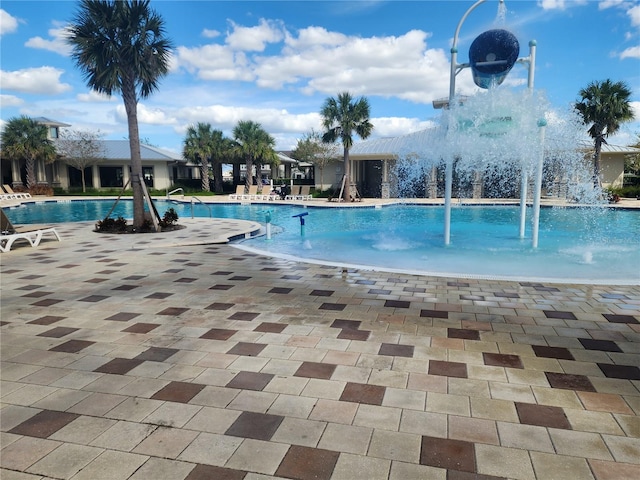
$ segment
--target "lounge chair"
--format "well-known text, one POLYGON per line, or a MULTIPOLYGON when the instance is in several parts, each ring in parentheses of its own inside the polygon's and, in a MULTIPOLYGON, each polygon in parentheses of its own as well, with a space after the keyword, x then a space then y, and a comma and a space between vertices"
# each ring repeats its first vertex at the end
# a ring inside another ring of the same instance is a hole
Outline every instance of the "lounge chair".
POLYGON ((278 195, 272 191, 272 188, 270 184, 263 184, 262 187, 260 194, 258 196, 261 201, 271 201, 275 200, 279 198, 279 195, 278 195))
POLYGON ((285 196, 285 200, 296 200, 296 197, 300 195, 300 192, 301 186, 293 186, 289 195, 285 196))
POLYGON ((25 240, 33 247, 37 247, 40 243, 44 235, 49 233, 54 235, 59 242, 61 239, 54 227, 39 225, 32 225, 14 226, 10 221, 2 209, 0 209, 0 252, 9 252, 14 244, 17 240, 25 240))
POLYGON ((310 193, 310 188, 312 188, 308 185, 304 185, 300 187, 300 189, 299 194, 295 195, 295 200, 300 200, 304 201, 309 200, 313 197, 310 193))
POLYGON ((2 188, 8 195, 12 195, 14 199, 15 198, 32 198, 30 193, 26 192, 17 192, 13 191, 12 187, 7 184, 2 184, 2 188))
POLYGON ((240 200, 242 195, 244 195, 245 190, 245 186, 246 185, 242 184, 236 186, 236 191, 234 194, 230 194, 229 197, 230 200, 240 200))
POLYGON ((251 185, 250 184, 248 193, 241 196, 241 200, 246 201, 254 201, 257 199, 258 193, 258 185, 251 185))

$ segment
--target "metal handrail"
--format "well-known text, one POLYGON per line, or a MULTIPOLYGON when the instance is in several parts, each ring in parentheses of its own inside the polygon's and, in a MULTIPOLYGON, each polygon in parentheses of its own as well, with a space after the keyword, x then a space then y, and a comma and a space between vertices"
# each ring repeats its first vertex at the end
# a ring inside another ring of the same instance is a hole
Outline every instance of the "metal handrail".
POLYGON ((170 198, 170 195, 181 190, 183 199, 184 199, 184 192, 183 188, 177 188, 173 190, 172 191, 167 193, 167 200, 171 199, 170 198))
POLYGON ((212 212, 211 207, 207 204, 203 202, 198 197, 192 196, 191 199, 191 218, 194 218, 194 205, 195 201, 207 207, 209 211, 209 215, 211 219, 212 217, 212 212))

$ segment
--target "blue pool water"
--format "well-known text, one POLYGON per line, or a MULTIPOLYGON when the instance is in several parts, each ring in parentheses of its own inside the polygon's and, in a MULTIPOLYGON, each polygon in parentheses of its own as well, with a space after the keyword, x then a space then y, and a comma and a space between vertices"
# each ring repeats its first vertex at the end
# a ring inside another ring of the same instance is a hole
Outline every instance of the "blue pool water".
MULTIPOLYGON (((194 205, 194 217, 205 217, 214 217, 243 219, 264 222, 267 209, 272 211, 273 234, 271 240, 260 237, 243 242, 243 246, 264 252, 339 264, 375 266, 391 270, 469 277, 514 279, 519 278, 598 283, 640 283, 640 211, 603 208, 542 208, 540 216, 539 245, 537 249, 531 248, 531 227, 527 224, 527 236, 523 239, 518 237, 519 208, 506 206, 457 206, 452 209, 451 244, 445 247, 443 240, 443 208, 439 206, 396 205, 379 208, 317 208, 292 205, 268 205, 210 204, 209 208, 203 205, 194 205), (299 220, 293 216, 307 211, 303 233, 299 220)), ((34 204, 9 210, 8 214, 13 223, 41 223, 101 220, 113 206, 112 200, 34 204)), ((175 208, 180 218, 191 217, 191 204, 157 201, 157 207, 161 215, 170 207, 175 208)), ((122 201, 111 216, 132 217, 131 201, 122 201)), ((533 213, 530 208, 526 214, 529 222, 533 213)))

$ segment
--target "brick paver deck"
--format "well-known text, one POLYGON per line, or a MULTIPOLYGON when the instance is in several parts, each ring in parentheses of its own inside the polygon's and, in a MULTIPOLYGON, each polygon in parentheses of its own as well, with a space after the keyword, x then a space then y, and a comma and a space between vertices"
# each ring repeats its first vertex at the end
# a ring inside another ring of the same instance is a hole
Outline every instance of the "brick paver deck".
POLYGON ((224 244, 186 245, 207 238, 210 220, 186 221, 188 229, 159 236, 96 236, 88 223, 59 225, 62 242, 43 242, 39 248, 19 247, 1 257, 1 479, 246 479, 395 479, 640 479, 640 287, 552 284, 426 277, 326 267, 256 256, 224 244))

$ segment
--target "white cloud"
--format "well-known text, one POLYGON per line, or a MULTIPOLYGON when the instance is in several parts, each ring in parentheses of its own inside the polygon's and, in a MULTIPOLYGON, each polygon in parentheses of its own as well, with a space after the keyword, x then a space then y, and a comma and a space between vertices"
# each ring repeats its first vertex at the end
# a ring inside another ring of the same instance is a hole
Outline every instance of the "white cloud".
POLYGON ((220 31, 208 29, 203 29, 201 35, 206 38, 215 38, 221 35, 220 31))
POLYGON ((18 97, 11 95, 0 94, 0 108, 16 107, 24 104, 24 100, 18 97))
POLYGON ((630 18, 632 26, 636 27, 640 27, 640 5, 637 5, 627 10, 627 14, 630 18))
POLYGON ((67 43, 67 26, 59 25, 54 28, 49 29, 48 33, 51 39, 45 39, 39 36, 30 38, 25 44, 25 46, 37 49, 41 49, 54 52, 64 56, 69 56, 72 50, 71 46, 67 43))
POLYGON ((631 58, 633 58, 640 59, 640 46, 633 46, 635 47, 630 47, 624 50, 620 55, 620 59, 631 58))
POLYGON ((431 121, 424 121, 416 118, 396 117, 379 117, 370 119, 374 126, 374 135, 380 137, 389 137, 402 135, 436 126, 435 122, 431 121))
POLYGON ((635 120, 636 122, 640 122, 640 101, 633 101, 629 103, 634 114, 635 120))
POLYGON ((200 122, 209 122, 216 128, 224 130, 231 130, 239 121, 250 119, 259 123, 269 132, 297 132, 320 128, 320 116, 316 113, 294 114, 289 112, 285 109, 245 107, 218 105, 199 106, 180 109, 176 114, 180 121, 189 124, 200 122))
POLYGON ((233 50, 252 51, 263 52, 268 43, 275 43, 281 41, 284 37, 283 29, 279 22, 270 20, 261 19, 258 26, 250 27, 241 26, 229 20, 232 27, 232 32, 227 34, 225 41, 233 50))
POLYGON ((0 9, 0 36, 6 34, 12 33, 16 31, 18 27, 18 19, 9 14, 8 12, 3 9, 0 9))
MULTIPOLYGON (((400 36, 363 37, 349 36, 319 27, 309 27, 294 33, 287 32, 280 42, 280 51, 274 54, 236 52, 228 45, 210 44, 193 48, 179 47, 176 52, 176 67, 184 69, 191 73, 197 72, 198 77, 205 80, 255 81, 258 87, 276 90, 287 88, 292 88, 306 95, 315 93, 332 94, 341 90, 348 90, 357 95, 375 95, 400 98, 420 103, 429 103, 435 98, 446 95, 448 88, 448 80, 449 60, 443 49, 428 49, 426 42, 430 34, 420 30, 412 30, 400 36)), ((461 74, 458 87, 466 93, 475 87, 469 78, 461 74)))
MULTIPOLYGON (((137 108, 137 116, 139 124, 162 125, 172 125, 176 123, 176 119, 171 116, 161 108, 147 108, 143 103, 138 103, 137 108)), ((116 119, 120 122, 127 123, 127 118, 125 108, 123 104, 119 104, 116 108, 116 119)))
POLYGON ((541 6, 544 10, 564 10, 570 7, 584 5, 589 1, 587 0, 539 0, 537 5, 541 6))
POLYGON ((15 91, 24 93, 53 95, 65 92, 71 90, 71 85, 60 82, 60 77, 65 71, 52 67, 45 67, 23 69, 14 71, 0 71, 0 80, 3 90, 15 91))
POLYGON ((603 0, 599 2, 598 6, 599 10, 602 10, 614 7, 620 6, 627 2, 629 0, 603 0))
POLYGON ((311 26, 300 30, 299 29, 297 37, 292 36, 289 32, 286 33, 285 44, 295 50, 299 50, 321 46, 336 46, 344 44, 348 39, 347 35, 337 32, 329 32, 323 27, 311 26))
POLYGON ((251 81, 255 78, 249 67, 247 58, 243 52, 234 52, 228 47, 224 45, 211 44, 194 48, 178 47, 176 51, 175 60, 175 66, 184 68, 191 73, 197 72, 198 77, 205 80, 226 80, 251 81))
POLYGON ((102 93, 100 93, 94 90, 91 90, 87 93, 82 93, 77 95, 76 98, 79 101, 85 103, 85 102, 89 103, 96 102, 109 102, 115 99, 114 98, 102 93))

